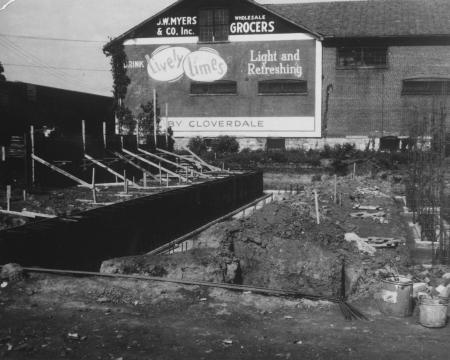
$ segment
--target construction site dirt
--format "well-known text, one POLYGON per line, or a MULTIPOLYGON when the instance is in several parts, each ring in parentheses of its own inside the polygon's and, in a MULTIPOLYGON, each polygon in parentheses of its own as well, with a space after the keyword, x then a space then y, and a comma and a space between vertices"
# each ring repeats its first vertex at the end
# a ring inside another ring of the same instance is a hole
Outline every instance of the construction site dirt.
MULTIPOLYGON (((125 278, 46 274, 24 271, 20 276, 4 277, 0 291, 0 359, 244 359, 399 359, 446 358, 450 348, 448 341, 449 328, 429 329, 418 324, 417 306, 412 317, 398 318, 382 314, 374 298, 384 276, 394 273, 436 285, 443 275, 450 272, 447 266, 430 267, 413 257, 414 240, 404 212, 404 203, 393 197, 405 191, 401 174, 384 174, 382 178, 320 175, 314 182, 299 181, 296 185, 273 191, 273 201, 263 206, 253 207, 229 220, 214 225, 175 248, 162 254, 151 254, 104 260, 100 270, 105 275, 139 275, 186 281, 185 284, 125 278), (370 320, 347 321, 338 306, 331 300, 344 296, 370 320), (285 290, 318 296, 318 300, 258 294, 257 288, 285 290), (187 283, 204 282, 246 286, 255 290, 241 291, 187 283)), ((289 184, 295 175, 289 174, 289 184)))

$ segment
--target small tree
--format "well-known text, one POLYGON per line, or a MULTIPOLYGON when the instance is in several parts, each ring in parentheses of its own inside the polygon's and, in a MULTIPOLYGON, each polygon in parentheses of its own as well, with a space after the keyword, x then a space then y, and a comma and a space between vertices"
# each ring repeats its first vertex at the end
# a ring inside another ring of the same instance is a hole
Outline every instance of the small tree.
POLYGON ((207 152, 207 146, 204 139, 202 137, 198 136, 189 139, 188 147, 190 150, 198 155, 202 154, 207 152))
MULTIPOLYGON (((145 104, 141 104, 141 111, 137 116, 139 136, 145 139, 149 136, 153 136, 154 132, 154 106, 152 101, 150 101, 145 104)), ((159 113, 158 108, 156 108, 156 113, 157 131, 158 133, 158 126, 160 122, 159 113)))
POLYGON ((218 138, 214 139, 211 145, 212 150, 213 152, 222 153, 234 153, 238 152, 239 148, 239 144, 235 137, 227 136, 219 136, 218 138))
POLYGON ((116 108, 116 110, 115 114, 119 122, 119 131, 122 135, 123 132, 130 134, 134 133, 135 127, 135 120, 132 113, 129 108, 126 107, 122 105, 121 105, 116 108))

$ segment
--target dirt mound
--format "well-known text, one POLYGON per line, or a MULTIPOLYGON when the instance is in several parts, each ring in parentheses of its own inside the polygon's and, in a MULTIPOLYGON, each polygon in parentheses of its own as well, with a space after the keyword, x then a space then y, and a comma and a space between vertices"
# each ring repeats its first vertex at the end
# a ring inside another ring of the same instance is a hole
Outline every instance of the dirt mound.
POLYGON ((336 184, 339 201, 334 201, 333 189, 335 185, 332 177, 319 183, 304 187, 300 193, 283 195, 282 201, 275 201, 255 211, 248 217, 216 224, 189 241, 192 250, 172 255, 133 257, 108 261, 103 264, 101 271, 131 273, 144 273, 182 279, 226 282, 288 290, 327 296, 341 296, 343 262, 345 264, 345 293, 354 299, 371 294, 381 279, 380 270, 392 266, 403 274, 408 274, 408 251, 403 241, 407 236, 407 227, 390 195, 389 182, 363 178, 353 179, 339 179, 336 184), (375 253, 368 254, 357 249, 355 242, 346 241, 344 235, 352 231, 359 237, 381 236, 401 239, 400 244, 395 248, 377 249, 375 253), (356 211, 360 211, 361 205, 384 212, 383 222, 368 218, 359 218, 351 215, 356 211), (320 225, 316 224, 316 216, 314 202, 314 189, 319 195, 320 225))
POLYGON ((173 279, 196 280, 202 281, 219 282, 235 283, 240 275, 239 262, 231 253, 222 252, 214 249, 195 249, 185 253, 181 253, 168 255, 153 255, 133 256, 113 259, 104 261, 101 266, 100 272, 107 273, 132 274, 140 274, 154 276, 167 277, 173 279))
POLYGON ((231 232, 233 244, 233 253, 239 260, 244 284, 326 295, 337 295, 340 290, 341 271, 345 253, 353 250, 353 246, 344 240, 344 232, 334 224, 328 222, 317 225, 309 215, 308 209, 301 207, 295 202, 271 203, 259 211, 251 217, 243 221, 239 229, 231 232))

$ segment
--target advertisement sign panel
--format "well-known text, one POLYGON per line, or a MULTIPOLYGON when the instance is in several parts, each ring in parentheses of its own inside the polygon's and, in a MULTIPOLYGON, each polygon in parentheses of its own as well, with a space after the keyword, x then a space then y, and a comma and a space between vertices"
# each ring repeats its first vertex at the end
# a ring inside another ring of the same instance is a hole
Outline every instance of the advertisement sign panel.
POLYGON ((171 44, 142 44, 125 47, 128 59, 127 73, 131 80, 127 102, 132 109, 140 109, 140 105, 150 100, 152 91, 156 88, 160 109, 163 103, 168 103, 169 115, 166 123, 173 128, 175 137, 194 136, 209 136, 230 135, 242 137, 265 137, 269 136, 286 137, 320 137, 321 51, 320 42, 300 36, 297 40, 293 34, 288 39, 275 41, 251 41, 235 43, 201 45, 197 43, 171 44), (218 93, 209 90, 223 83, 234 84, 235 93, 218 93), (304 84, 304 91, 294 90, 290 93, 281 87, 290 82, 296 84, 304 84), (191 92, 193 84, 205 89, 202 93, 191 92), (265 81, 266 88, 261 87, 265 81))

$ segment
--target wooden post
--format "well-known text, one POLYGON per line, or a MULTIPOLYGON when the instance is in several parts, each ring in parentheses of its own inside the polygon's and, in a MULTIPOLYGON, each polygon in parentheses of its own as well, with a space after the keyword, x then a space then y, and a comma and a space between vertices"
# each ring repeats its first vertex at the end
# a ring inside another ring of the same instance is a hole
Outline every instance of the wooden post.
POLYGON ((103 122, 103 139, 104 147, 106 150, 107 146, 107 142, 106 127, 106 122, 103 122))
POLYGON ((11 185, 7 185, 6 188, 6 207, 7 211, 10 211, 11 199, 11 185))
POLYGON ((169 184, 169 175, 170 174, 166 173, 166 185, 168 188, 169 184))
POLYGON ((186 165, 185 169, 186 179, 189 179, 188 168, 186 165))
POLYGON ((96 190, 95 183, 95 166, 93 166, 92 171, 92 189, 93 203, 96 204, 97 202, 96 190))
POLYGON ((143 186, 146 187, 147 187, 147 175, 144 171, 143 176, 143 186))
POLYGON ((123 150, 124 146, 123 136, 120 136, 121 143, 121 147, 123 150))
POLYGON ((353 165, 353 179, 355 179, 356 175, 356 162, 354 162, 353 165))
POLYGON ((156 94, 156 89, 153 89, 153 115, 154 135, 154 139, 155 147, 157 147, 157 113, 156 94))
POLYGON ((2 146, 1 151, 2 152, 1 157, 1 161, 4 162, 6 161, 6 150, 5 146, 2 146))
POLYGON ((82 141, 83 151, 85 154, 86 150, 86 141, 85 124, 85 120, 82 120, 82 141))
POLYGON ((32 177, 32 184, 36 183, 35 182, 35 161, 33 156, 35 153, 35 146, 34 131, 34 127, 32 124, 30 127, 30 131, 31 149, 31 155, 32 153, 31 159, 32 177))
POLYGON ((165 133, 165 137, 166 149, 170 148, 168 146, 168 103, 166 103, 165 106, 165 129, 166 129, 165 133))
POLYGON ((337 202, 337 176, 335 173, 334 178, 334 189, 333 198, 335 205, 337 202))
POLYGON ((26 191, 24 188, 22 191, 23 199, 23 201, 26 201, 27 200, 27 196, 26 191))
POLYGON ((316 190, 314 190, 315 202, 316 218, 317 225, 318 224, 320 224, 320 217, 319 210, 318 195, 316 190))
POLYGON ((127 194, 128 192, 128 181, 126 175, 126 171, 125 169, 123 173, 124 181, 124 193, 127 194))
POLYGON ((161 168, 161 164, 159 161, 158 166, 159 172, 160 186, 162 183, 162 175, 161 168))

